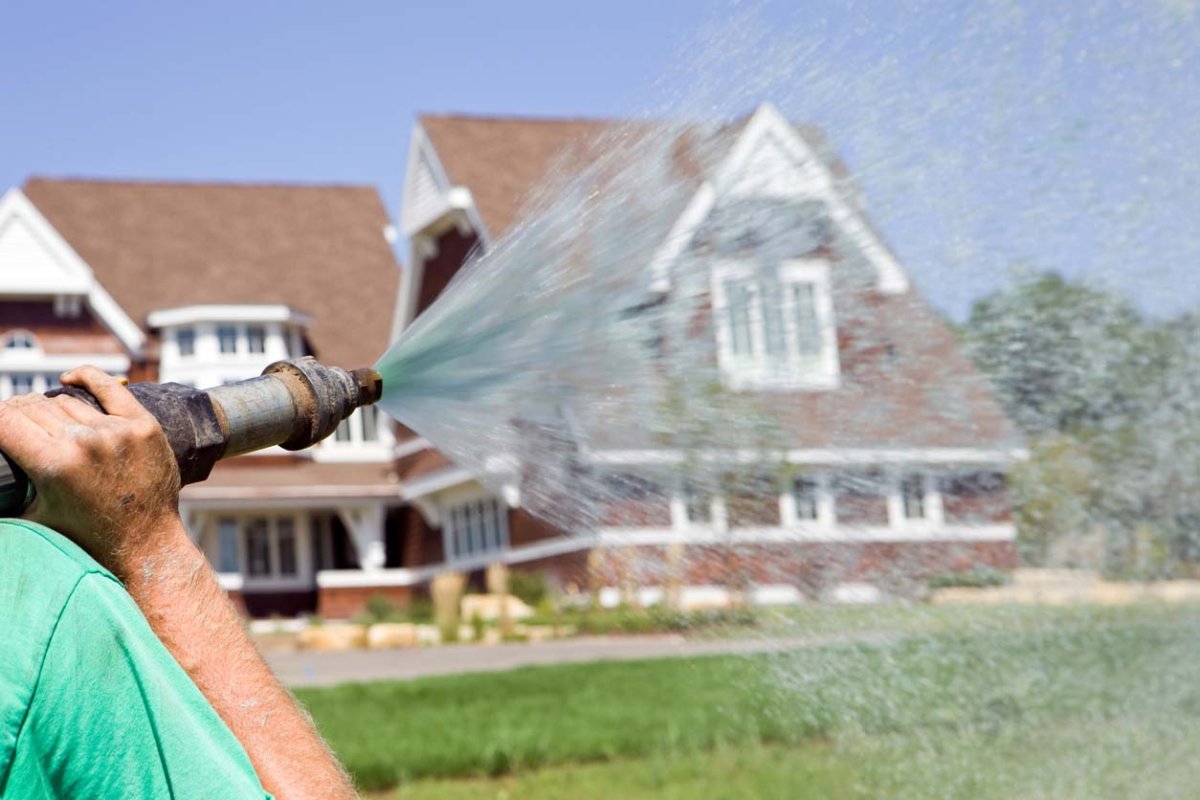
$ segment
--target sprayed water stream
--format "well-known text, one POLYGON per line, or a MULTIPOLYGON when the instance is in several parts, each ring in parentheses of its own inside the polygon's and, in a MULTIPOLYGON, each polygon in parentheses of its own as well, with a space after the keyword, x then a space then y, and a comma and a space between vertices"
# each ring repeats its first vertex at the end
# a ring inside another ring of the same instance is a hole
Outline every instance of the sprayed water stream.
MULTIPOLYGON (((1029 449, 1030 457, 989 469, 1007 473, 1027 564, 1089 568, 1125 579, 1188 577, 1196 573, 1197 531, 1195 327, 1186 313, 1200 300, 1188 276, 1200 253, 1200 238, 1182 224, 1198 206, 1196 8, 1188 3, 1149 4, 1140 10, 1097 3, 1050 15, 1021 3, 987 3, 970 9, 926 3, 888 12, 855 3, 781 34, 755 13, 711 24, 638 121, 612 124, 563 155, 525 203, 521 221, 469 263, 378 363, 386 384, 385 409, 489 485, 572 535, 647 523, 633 508, 658 503, 651 526, 726 522, 716 545, 783 512, 806 525, 798 493, 783 510, 756 508, 754 499, 811 480, 852 499, 886 494, 908 467, 863 458, 838 470, 803 459, 828 450, 1029 449), (781 156, 767 146, 738 173, 727 172, 736 144, 755 120, 766 129, 784 119, 827 125, 833 142, 801 129, 806 153, 781 156), (970 299, 1000 291, 956 338, 918 295, 887 273, 887 258, 853 220, 862 212, 893 241, 907 280, 961 320, 970 299), (795 371, 779 386, 755 370, 795 371), (1044 269, 1067 275, 1059 284, 1039 278, 1044 269), (806 273, 808 262, 828 264, 828 273, 806 273), (833 149, 849 153, 847 173, 833 149)), ((1025 637, 999 649, 977 642, 970 615, 955 616, 951 638, 924 643, 928 674, 895 671, 889 644, 862 666, 857 691, 832 698, 849 721, 847 737, 919 721, 903 742, 871 739, 870 748, 902 748, 911 767, 888 796, 1098 796, 1182 796, 1200 769, 1192 711, 1197 645, 1176 635, 1146 652, 1107 646, 1123 634, 1082 611, 1080 626, 1021 621, 1025 637), (1100 672, 1079 674, 1083 692, 1041 656, 1059 647, 1077 655, 1080 663, 1093 664, 1109 651, 1137 661, 1138 689, 1111 698, 1100 672), (1063 726, 1064 752, 1035 759, 1002 737, 1024 725, 1063 726), (980 766, 947 743, 945 725, 1018 760, 980 766), (1063 701, 1071 719, 1095 718, 1106 728, 1090 742, 1060 718, 1036 710, 1063 701), (1169 741, 1170 776, 1140 787, 1134 776, 1149 769, 1169 741), (994 690, 981 697, 978 684, 960 676, 994 670, 994 690), (972 784, 972 769, 1013 775, 972 784), (944 682, 940 711, 925 690, 944 682)), ((859 566, 860 555, 824 555, 801 580, 761 547, 723 562, 731 587, 782 574, 814 598, 859 566)), ((833 673, 846 662, 779 658, 780 714, 792 698, 846 690, 833 673)), ((923 593, 912 563, 885 557, 871 579, 887 596, 909 600, 923 593)), ((652 556, 634 566, 639 581, 661 584, 668 566, 652 556)), ((840 535, 868 539, 879 522, 866 515, 840 535)), ((854 623, 869 632, 893 627, 891 617, 867 615, 854 623)), ((899 515, 919 517, 901 486, 899 515)), ((812 619, 784 617, 789 633, 812 619)), ((1176 634, 1197 628, 1189 611, 1176 634)), ((937 474, 919 455, 910 466, 937 474)))

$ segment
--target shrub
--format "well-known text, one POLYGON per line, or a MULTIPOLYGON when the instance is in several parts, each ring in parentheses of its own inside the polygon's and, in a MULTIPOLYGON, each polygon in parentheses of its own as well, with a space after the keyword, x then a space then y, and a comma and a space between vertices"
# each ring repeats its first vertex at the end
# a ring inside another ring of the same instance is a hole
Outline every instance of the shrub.
POLYGON ((509 576, 509 592, 513 595, 532 608, 537 608, 548 597, 549 589, 545 576, 539 572, 512 571, 509 576))
POLYGON ((380 594, 373 594, 366 600, 366 614, 375 622, 393 621, 401 615, 399 607, 389 598, 380 594))
POLYGON ((927 578, 927 585, 932 589, 956 587, 967 588, 985 588, 1006 585, 1011 581, 1011 577, 1008 573, 986 567, 982 567, 964 571, 939 573, 927 578))

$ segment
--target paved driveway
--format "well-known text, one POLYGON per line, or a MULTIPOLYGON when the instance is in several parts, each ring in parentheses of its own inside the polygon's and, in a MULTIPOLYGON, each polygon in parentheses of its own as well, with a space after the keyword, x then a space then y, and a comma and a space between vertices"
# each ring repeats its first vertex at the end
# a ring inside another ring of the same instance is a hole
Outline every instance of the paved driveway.
POLYGON ((724 653, 753 653, 824 644, 846 638, 839 636, 827 637, 689 640, 679 636, 640 636, 636 637, 582 637, 536 644, 458 645, 415 649, 365 650, 338 652, 290 652, 268 653, 266 657, 272 668, 285 684, 296 687, 329 685, 337 683, 408 679, 425 676, 503 670, 532 665, 690 656, 724 653))

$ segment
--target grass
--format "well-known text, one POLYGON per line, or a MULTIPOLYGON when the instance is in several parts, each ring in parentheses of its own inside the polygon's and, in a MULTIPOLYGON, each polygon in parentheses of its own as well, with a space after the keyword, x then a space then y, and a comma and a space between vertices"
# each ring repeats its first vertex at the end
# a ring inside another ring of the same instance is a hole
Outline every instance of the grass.
MULTIPOLYGON (((1148 606, 1130 609, 942 612, 884 610, 875 619, 891 637, 805 648, 782 654, 541 667, 498 673, 305 690, 298 693, 362 787, 376 790, 406 783, 405 797, 594 796, 897 797, 1171 797, 1200 778, 1200 656, 1200 608, 1148 606), (1155 777, 1136 779, 1151 766, 1155 777), (715 791, 695 789, 707 781, 715 791)), ((864 617, 840 616, 841 628, 819 618, 799 618, 801 626, 819 632, 850 630, 877 632, 864 617)))

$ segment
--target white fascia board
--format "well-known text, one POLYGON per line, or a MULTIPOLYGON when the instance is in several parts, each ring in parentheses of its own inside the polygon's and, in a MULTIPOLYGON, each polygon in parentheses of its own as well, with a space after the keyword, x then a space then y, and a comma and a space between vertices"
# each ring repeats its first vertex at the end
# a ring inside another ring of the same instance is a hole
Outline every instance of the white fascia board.
POLYGON ((474 475, 468 471, 459 467, 449 467, 414 480, 404 483, 401 492, 402 499, 411 500, 423 497, 454 487, 471 482, 476 481, 474 475))
POLYGON ((1023 448, 919 448, 897 449, 849 448, 841 449, 790 449, 782 452, 754 451, 705 451, 698 454, 665 449, 619 450, 593 450, 583 456, 588 463, 598 465, 669 465, 682 464, 687 459, 698 458, 704 462, 750 464, 772 459, 799 465, 833 466, 840 465, 915 464, 957 465, 1005 465, 1028 458, 1028 451, 1023 448))
POLYGON ((431 443, 423 437, 417 436, 417 437, 400 442, 395 445, 393 449, 393 457, 399 459, 412 455, 432 447, 431 443))
POLYGON ((126 313, 97 280, 92 269, 19 188, 13 187, 0 200, 0 225, 6 217, 19 216, 32 227, 39 241, 71 276, 66 282, 46 287, 45 294, 76 294, 86 296, 90 307, 130 353, 139 354, 143 351, 146 341, 145 333, 126 313))
POLYGON ((975 526, 914 526, 899 528, 883 526, 822 526, 816 525, 791 527, 771 526, 752 528, 734 528, 730 530, 694 529, 684 532, 666 528, 603 528, 598 531, 596 543, 604 547, 683 545, 794 543, 953 542, 1010 542, 1016 539, 1016 527, 1011 524, 990 524, 975 526))
POLYGON ((432 237, 441 230, 445 220, 464 216, 486 248, 491 246, 492 238, 479 213, 469 188, 456 186, 451 183, 434 146, 419 121, 414 127, 410 142, 400 216, 400 228, 409 242, 408 260, 401 277, 392 332, 393 342, 415 318, 416 302, 422 283, 425 259, 415 241, 420 236, 432 237), (410 190, 418 172, 422 167, 422 162, 427 166, 430 177, 440 195, 435 209, 423 213, 415 206, 410 190))
POLYGON ((716 191, 711 182, 705 181, 676 220, 666 238, 656 250, 651 259, 650 266, 652 278, 651 290, 655 292, 667 292, 670 288, 670 267, 686 249, 694 237, 697 230, 714 206, 717 196, 716 191))
POLYGON ((131 365, 131 359, 123 354, 46 354, 40 351, 23 352, 19 351, 6 351, 0 354, 0 372, 16 372, 45 373, 62 372, 85 365, 91 365, 103 371, 114 374, 127 374, 131 365))
POLYGON ((239 487, 231 486, 210 486, 203 484, 194 484, 183 488, 180 498, 191 507, 208 510, 215 508, 226 509, 289 508, 326 508, 330 502, 348 502, 370 500, 400 502, 400 486, 395 484, 279 486, 239 487))
POLYGON ((79 258, 48 221, 19 188, 13 187, 0 198, 0 231, 17 219, 28 225, 38 244, 62 270, 64 274, 54 271, 49 275, 30 276, 27 270, 23 272, 21 286, 0 286, 0 292, 7 295, 86 295, 92 285, 92 270, 79 258))
POLYGON ((314 320, 308 315, 281 304, 214 304, 212 305, 197 305, 152 311, 148 316, 148 325, 152 328, 160 328, 194 324, 200 322, 273 322, 290 323, 308 327, 314 320))
POLYGON ((840 225, 877 270, 879 277, 878 288, 885 293, 903 293, 909 289, 909 279, 904 269, 859 212, 851 207, 836 188, 836 179, 829 167, 804 139, 789 120, 772 103, 764 102, 755 112, 725 161, 717 170, 715 182, 719 192, 739 175, 764 137, 771 136, 799 162, 812 163, 821 174, 821 198, 828 203, 833 220, 840 225))

